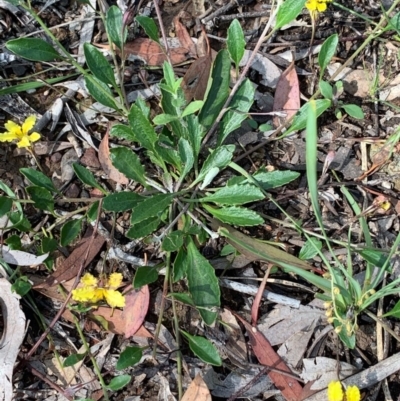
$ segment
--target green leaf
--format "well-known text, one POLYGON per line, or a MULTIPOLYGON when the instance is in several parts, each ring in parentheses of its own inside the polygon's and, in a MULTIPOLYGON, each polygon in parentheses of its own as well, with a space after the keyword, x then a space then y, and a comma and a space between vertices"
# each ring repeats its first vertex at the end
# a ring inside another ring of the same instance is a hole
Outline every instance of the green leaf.
POLYGON ((116 83, 113 70, 110 63, 100 51, 95 47, 89 43, 84 43, 84 53, 87 65, 95 77, 105 84, 111 85, 115 87, 116 83))
POLYGON ((193 101, 189 103, 182 113, 181 118, 183 118, 187 116, 195 113, 201 109, 204 103, 203 101, 197 100, 198 101, 193 101))
POLYGON ((219 171, 222 168, 226 167, 231 161, 235 147, 234 145, 224 145, 219 147, 210 154, 205 161, 202 166, 200 173, 195 181, 192 186, 196 183, 202 181, 211 170, 216 169, 219 171))
POLYGON ((0 197, 0 217, 4 216, 6 214, 11 210, 13 201, 9 197, 1 196, 0 197))
POLYGON ((132 347, 128 346, 121 353, 116 364, 116 370, 122 370, 132 366, 136 364, 141 360, 142 356, 142 348, 138 347, 132 347))
MULTIPOLYGON (((318 56, 318 63, 320 67, 320 77, 321 79, 323 75, 325 70, 329 64, 336 51, 337 46, 338 44, 339 38, 338 34, 335 33, 326 39, 322 45, 321 48, 320 52, 318 56)), ((331 98, 333 97, 328 97, 331 98)))
POLYGON ((43 61, 41 62, 52 61, 61 58, 60 54, 54 49, 52 45, 45 41, 41 39, 35 38, 19 38, 8 41, 6 44, 7 49, 19 56, 32 61, 43 61))
POLYGON ((18 295, 22 297, 24 296, 31 290, 32 286, 26 276, 21 276, 23 277, 18 277, 12 285, 11 288, 12 291, 17 293, 18 295))
MULTIPOLYGON (((21 250, 22 246, 21 240, 19 236, 15 234, 10 236, 5 240, 5 242, 9 247, 12 250, 21 250)), ((46 253, 45 251, 44 253, 46 253)))
POLYGON ((305 260, 314 258, 318 253, 317 249, 316 248, 320 250, 322 249, 322 242, 318 239, 314 237, 311 237, 310 239, 306 241, 306 242, 301 249, 299 255, 300 260, 305 260))
POLYGON ((400 318, 400 301, 398 301, 395 305, 390 311, 383 315, 381 316, 383 317, 387 317, 392 316, 396 318, 400 318))
POLYGON ((125 28, 124 33, 123 32, 123 18, 121 9, 115 5, 113 5, 108 9, 106 17, 106 28, 112 42, 120 49, 122 48, 127 36, 127 32, 125 28))
POLYGON ((154 145, 157 141, 158 137, 152 125, 147 117, 140 108, 135 105, 132 105, 129 114, 128 118, 136 139, 140 144, 142 146, 148 150, 154 151, 154 145))
POLYGON ((158 272, 158 268, 154 266, 142 266, 138 267, 135 275, 133 281, 133 288, 136 289, 140 288, 145 285, 151 284, 157 280, 159 276, 158 272))
POLYGON ((178 148, 179 156, 183 165, 183 168, 180 175, 180 181, 182 182, 186 176, 192 169, 194 165, 194 157, 193 150, 188 140, 184 139, 185 138, 180 138, 178 144, 178 148))
POLYGON ((332 100, 333 98, 333 89, 331 85, 327 82, 321 80, 319 83, 319 87, 322 94, 326 99, 328 99, 332 100))
POLYGON ((203 127, 199 122, 198 116, 191 115, 185 118, 187 125, 187 138, 190 142, 195 160, 196 162, 200 151, 201 141, 205 134, 205 131, 203 127))
POLYGON ((207 204, 203 204, 203 207, 210 213, 219 220, 223 222, 239 226, 253 226, 265 223, 260 215, 253 211, 245 208, 234 206, 218 208, 218 209, 211 207, 207 204))
POLYGON ((127 385, 131 380, 132 376, 127 374, 128 375, 123 375, 116 377, 114 377, 106 387, 110 390, 113 391, 117 391, 121 389, 127 385))
POLYGON ((350 116, 357 119, 364 119, 364 114, 361 107, 358 106, 354 104, 343 104, 341 106, 349 116, 350 116))
POLYGON ((185 234, 181 231, 179 229, 168 234, 164 239, 162 243, 161 249, 167 252, 173 252, 178 250, 183 246, 184 240, 184 236, 185 234))
POLYGON ((41 172, 32 168, 21 168, 20 171, 31 183, 35 185, 46 189, 51 192, 58 192, 51 179, 41 172))
POLYGON ((285 0, 280 6, 277 13, 275 26, 273 30, 277 30, 295 20, 299 14, 300 14, 304 7, 306 0, 285 0))
POLYGON ((243 32, 241 25, 237 19, 234 19, 231 23, 228 29, 227 38, 227 48, 229 52, 230 56, 234 63, 237 69, 244 54, 246 44, 243 32))
POLYGON ((173 281, 174 283, 182 279, 186 275, 187 269, 187 262, 186 253, 183 247, 178 250, 178 253, 175 258, 173 266, 173 281))
POLYGON ((72 354, 65 359, 63 363, 63 367, 66 368, 66 367, 70 367, 81 361, 86 357, 86 353, 81 354, 77 353, 79 354, 72 354))
POLYGON ((179 118, 180 117, 172 115, 162 113, 156 116, 155 116, 153 120, 154 124, 159 125, 165 125, 171 123, 172 121, 179 120, 179 118))
MULTIPOLYGON (((286 136, 294 131, 298 131, 304 129, 307 125, 307 120, 310 107, 310 102, 308 102, 302 106, 295 116, 292 124, 288 130, 283 134, 286 136)), ((319 99, 315 101, 316 113, 316 117, 318 117, 331 106, 331 100, 327 99, 319 99)))
POLYGON ((103 202, 103 206, 104 210, 115 212, 120 212, 133 209, 135 207, 142 201, 146 198, 141 196, 134 192, 120 192, 114 193, 109 195, 104 198, 103 202))
POLYGON ((132 142, 137 142, 137 140, 135 137, 133 132, 130 127, 126 126, 127 125, 115 124, 117 125, 113 125, 110 131, 110 136, 116 137, 120 139, 124 139, 128 140, 132 142))
POLYGON ((73 163, 73 168, 75 173, 81 182, 91 187, 99 189, 103 194, 107 195, 107 191, 103 188, 101 186, 96 180, 93 174, 87 169, 83 166, 77 163, 73 163))
POLYGON ((187 338, 189 342, 189 346, 192 352, 204 362, 216 366, 222 366, 222 361, 217 349, 210 341, 205 338, 198 336, 193 336, 186 332, 181 330, 182 334, 187 338))
POLYGON ((77 219, 75 220, 71 220, 64 224, 62 228, 61 229, 61 236, 60 243, 62 246, 66 246, 70 244, 73 240, 75 240, 81 231, 82 227, 82 219, 77 219))
POLYGON ((129 229, 126 234, 127 237, 133 239, 137 239, 142 238, 153 233, 158 227, 160 223, 160 218, 158 217, 152 217, 133 225, 129 228, 129 229))
POLYGON ((35 206, 40 209, 52 212, 54 211, 54 198, 52 194, 47 190, 43 188, 36 186, 30 186, 26 188, 26 189, 31 199, 35 202, 35 206))
POLYGON ((338 333, 340 339, 346 347, 350 349, 354 349, 355 347, 356 341, 355 334, 353 334, 350 336, 347 335, 347 332, 345 328, 343 326, 342 329, 339 334, 338 333))
POLYGON ((129 149, 125 147, 118 147, 110 150, 110 158, 113 165, 115 167, 128 178, 133 180, 143 185, 143 186, 147 186, 146 182, 145 171, 144 167, 142 163, 136 153, 129 149))
POLYGON ((205 257, 201 254, 189 236, 187 251, 187 278, 189 291, 194 302, 202 318, 207 325, 212 325, 218 315, 217 309, 220 305, 220 290, 218 280, 215 274, 215 270, 205 257))
POLYGON ((400 13, 396 13, 390 20, 388 26, 389 29, 393 29, 397 31, 398 34, 400 34, 400 13))
POLYGON ((234 205, 239 205, 260 200, 265 198, 265 197, 261 190, 253 185, 247 184, 242 185, 235 185, 221 188, 214 193, 205 197, 199 199, 199 201, 204 202, 212 202, 221 204, 234 205))
POLYGON ((183 293, 169 293, 168 296, 178 301, 179 302, 192 306, 196 306, 195 305, 192 299, 189 294, 183 293))
POLYGON ((158 43, 160 43, 159 40, 159 34, 157 26, 152 18, 142 15, 144 16, 139 15, 135 17, 135 19, 141 27, 142 27, 149 38, 158 43))
POLYGON ((220 50, 217 55, 214 61, 211 74, 211 86, 209 87, 206 95, 204 104, 199 114, 199 121, 206 129, 210 128, 215 121, 221 110, 229 94, 230 73, 231 63, 228 51, 226 50, 220 50))
POLYGON ((242 122, 248 118, 247 112, 249 111, 254 101, 255 87, 249 79, 245 79, 234 96, 229 106, 230 110, 226 112, 220 124, 218 134, 218 146, 222 144, 230 133, 239 128, 242 122))
POLYGON ((133 224, 138 223, 151 217, 157 216, 167 208, 171 203, 176 194, 167 193, 169 194, 159 194, 148 197, 134 208, 133 212, 131 216, 131 223, 133 224))
POLYGON ((17 211, 15 212, 11 212, 9 215, 10 220, 16 229, 17 229, 24 232, 29 232, 32 228, 30 223, 28 219, 24 216, 22 212, 17 211))
POLYGON ((100 201, 95 201, 89 208, 86 214, 88 221, 91 222, 95 221, 97 219, 99 206, 100 201))
POLYGON ((365 249, 357 252, 368 262, 377 267, 382 268, 385 264, 388 256, 384 253, 379 251, 365 249))
POLYGON ((296 179, 300 176, 300 173, 293 171, 284 171, 276 170, 271 172, 265 171, 260 171, 255 173, 253 177, 264 190, 268 190, 272 188, 275 188, 283 186, 296 179))
POLYGON ((58 248, 58 244, 56 240, 53 238, 47 237, 43 237, 42 240, 41 249, 43 253, 53 252, 54 251, 58 248))
POLYGON ((119 109, 116 104, 114 98, 113 94, 110 88, 104 83, 97 78, 88 74, 85 77, 85 84, 89 92, 93 97, 96 101, 102 104, 115 110, 119 109))

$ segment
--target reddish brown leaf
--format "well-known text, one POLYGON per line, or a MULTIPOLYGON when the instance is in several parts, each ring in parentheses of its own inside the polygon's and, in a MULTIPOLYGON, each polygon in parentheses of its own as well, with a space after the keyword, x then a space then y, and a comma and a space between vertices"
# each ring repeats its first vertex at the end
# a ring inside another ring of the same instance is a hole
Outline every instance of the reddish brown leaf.
POLYGON ((125 175, 120 172, 113 166, 110 158, 109 143, 109 131, 107 128, 107 131, 99 146, 99 150, 98 154, 100 163, 104 171, 108 176, 112 180, 123 185, 128 185, 129 181, 125 175))
POLYGON ((180 21, 180 19, 184 17, 187 12, 183 11, 181 11, 174 19, 175 32, 178 39, 181 44, 182 48, 184 48, 185 49, 187 54, 192 57, 196 57, 197 54, 196 49, 196 45, 195 45, 186 28, 180 21))
MULTIPOLYGON (((138 38, 133 41, 126 43, 124 48, 127 55, 131 54, 136 56, 144 60, 148 65, 153 66, 159 66, 163 64, 163 62, 167 60, 165 53, 159 44, 147 38, 138 38)), ((181 63, 187 60, 187 49, 181 47, 177 48, 170 48, 170 57, 172 64, 176 64, 181 63)))
POLYGON ((198 100, 203 100, 207 86, 209 76, 212 62, 211 61, 211 55, 206 55, 206 56, 196 59, 191 65, 187 71, 182 81, 181 86, 184 92, 185 97, 188 102, 193 99, 198 100))
POLYGON ((84 267, 88 266, 89 264, 99 252, 105 242, 105 238, 97 233, 92 241, 93 228, 89 226, 83 237, 67 259, 65 259, 59 268, 53 273, 41 284, 37 285, 33 288, 37 288, 55 285, 71 279, 77 275, 82 263, 84 263, 84 267), (90 248, 88 250, 89 244, 90 248))
MULTIPOLYGON (((257 328, 252 326, 238 315, 234 314, 242 323, 246 329, 255 355, 262 365, 290 373, 292 373, 283 360, 274 350, 269 342, 262 333, 257 330, 257 328)), ((293 378, 274 371, 269 371, 268 374, 276 387, 280 390, 283 397, 288 401, 301 401, 302 386, 293 378)))
POLYGON ((126 304, 123 310, 122 317, 124 321, 124 334, 126 338, 128 338, 136 333, 143 323, 148 310, 150 297, 149 293, 149 289, 147 285, 139 289, 133 290, 126 295, 126 304))
POLYGON ((293 61, 286 70, 282 74, 277 84, 275 94, 273 106, 273 111, 282 111, 286 112, 286 117, 280 119, 279 117, 274 117, 273 122, 275 127, 277 127, 290 119, 300 109, 300 94, 298 77, 294 65, 293 61))
POLYGON ((210 392, 206 384, 200 375, 201 374, 197 374, 190 385, 180 401, 211 401, 212 399, 210 392))

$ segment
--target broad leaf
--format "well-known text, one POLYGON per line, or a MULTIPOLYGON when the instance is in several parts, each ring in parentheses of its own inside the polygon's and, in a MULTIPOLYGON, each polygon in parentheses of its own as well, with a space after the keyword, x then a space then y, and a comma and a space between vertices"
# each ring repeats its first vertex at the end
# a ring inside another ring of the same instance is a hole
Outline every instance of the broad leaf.
POLYGON ((148 150, 154 150, 154 145, 158 138, 156 133, 154 129, 149 120, 142 110, 135 105, 132 105, 128 116, 131 128, 133 132, 136 139, 140 144, 142 146, 148 150))
POLYGON ((128 178, 133 180, 147 187, 144 167, 142 163, 136 153, 129 149, 125 147, 118 147, 110 150, 110 158, 114 167, 115 167, 128 178))
POLYGON ((139 15, 135 17, 135 19, 144 30, 148 37, 154 41, 158 43, 159 43, 159 34, 158 29, 153 19, 149 17, 143 15, 139 15))
POLYGON ((120 212, 133 209, 135 207, 142 201, 146 198, 141 196, 134 192, 117 192, 119 193, 114 193, 107 196, 103 199, 103 208, 108 211, 116 212, 120 212))
POLYGON ((133 239, 137 239, 142 238, 153 233, 158 227, 160 223, 160 218, 156 216, 157 217, 152 217, 131 226, 125 235, 129 238, 133 239))
POLYGON ((199 121, 206 129, 210 128, 219 114, 229 94, 230 72, 231 63, 228 51, 227 50, 220 50, 213 64, 211 75, 211 85, 207 93, 205 102, 199 114, 199 121))
POLYGON ((138 347, 133 347, 127 346, 125 350, 121 352, 115 367, 118 370, 122 370, 132 366, 136 364, 141 360, 142 356, 142 348, 138 347))
POLYGON ((122 31, 124 26, 123 23, 123 18, 121 9, 115 5, 113 5, 108 9, 106 17, 106 28, 112 42, 121 50, 126 39, 127 33, 126 29, 122 31))
POLYGON ((41 187, 35 186, 31 186, 26 188, 27 192, 30 196, 31 199, 35 202, 35 206, 40 209, 43 210, 53 212, 54 210, 54 198, 53 196, 48 190, 41 187))
POLYGON ((178 143, 178 150, 181 161, 183 165, 183 167, 180 176, 180 181, 184 181, 183 180, 186 176, 192 169, 194 165, 194 157, 193 150, 188 140, 185 139, 181 137, 178 143))
POLYGON ((110 63, 98 49, 89 43, 84 43, 84 53, 87 65, 95 77, 104 83, 109 85, 116 86, 116 83, 113 70, 110 63))
POLYGON ((341 106, 349 116, 350 116, 357 119, 364 119, 364 114, 361 107, 358 106, 354 104, 343 104, 341 106))
POLYGON ((321 79, 323 75, 325 70, 329 64, 336 51, 337 46, 338 44, 339 38, 338 34, 333 34, 325 40, 321 47, 320 54, 319 52, 318 59, 318 63, 320 67, 320 77, 321 79))
POLYGON ((305 4, 306 0, 286 0, 282 3, 281 3, 277 13, 276 19, 276 23, 274 29, 277 30, 296 19, 303 9, 305 4))
POLYGON ((306 241, 306 242, 301 249, 299 254, 299 258, 302 260, 312 259, 313 258, 318 254, 318 250, 322 250, 322 243, 319 239, 312 237, 310 239, 306 241))
POLYGON ((79 179, 81 181, 85 184, 94 188, 96 188, 100 190, 103 194, 107 194, 107 191, 103 188, 101 186, 96 180, 93 174, 87 169, 83 166, 77 163, 73 163, 73 168, 75 173, 79 179))
POLYGON ((203 207, 211 214, 219 220, 223 222, 238 226, 253 226, 265 223, 264 222, 263 218, 255 212, 249 209, 244 208, 236 206, 225 207, 219 208, 213 208, 206 204, 203 204, 203 207))
POLYGON ((9 198, 8 197, 0 196, 0 217, 4 216, 7 213, 11 210, 13 201, 9 198))
POLYGON ((183 246, 184 240, 184 236, 185 234, 181 231, 177 230, 170 233, 163 240, 161 248, 165 251, 168 252, 173 252, 178 250, 183 246))
POLYGON ((189 342, 189 346, 193 353, 203 361, 206 363, 216 366, 222 366, 222 361, 217 349, 210 341, 203 337, 197 336, 193 336, 186 332, 181 329, 181 333, 187 338, 189 342))
POLYGON ((172 202, 176 194, 159 194, 148 197, 140 203, 135 207, 131 216, 131 223, 135 224, 147 219, 158 215, 166 209, 172 202))
POLYGON ((396 318, 400 318, 400 301, 398 301, 392 309, 381 317, 387 317, 392 316, 396 318))
POLYGON ((205 202, 212 202, 221 204, 234 205, 239 205, 260 200, 265 198, 265 197, 261 190, 253 185, 247 184, 242 185, 235 185, 221 188, 212 194, 202 198, 198 201, 205 202))
POLYGON ((187 249, 187 263, 188 261, 187 272, 188 287, 192 298, 201 316, 206 324, 209 325, 213 324, 218 314, 217 309, 220 305, 220 290, 218 280, 215 274, 215 270, 205 257, 200 253, 193 241, 189 238, 187 249))
POLYGON ((229 111, 225 113, 219 127, 218 138, 218 145, 222 144, 229 134, 240 127, 242 122, 248 117, 247 113, 254 102, 255 88, 253 84, 249 79, 245 79, 234 96, 229 106, 229 111))
POLYGON ((145 285, 151 284, 157 280, 159 276, 158 272, 158 268, 154 266, 142 266, 138 267, 135 275, 133 281, 133 288, 136 289, 140 288, 145 285))
POLYGON ((82 225, 82 219, 74 219, 76 220, 71 220, 64 224, 62 228, 61 229, 61 236, 60 243, 62 246, 66 246, 70 244, 73 240, 75 240, 81 231, 82 225))
POLYGON ((108 389, 113 391, 117 391, 121 389, 131 382, 132 376, 128 374, 127 375, 123 375, 116 377, 113 378, 107 386, 108 389))
POLYGON ((227 48, 229 52, 230 56, 234 63, 237 68, 244 54, 246 44, 242 28, 240 22, 235 18, 231 23, 228 29, 227 38, 227 48))
POLYGON ((276 170, 270 172, 266 171, 262 171, 255 173, 253 177, 264 190, 266 190, 283 186, 296 179, 300 176, 300 173, 293 171, 284 171, 276 170))
POLYGON ((79 354, 74 354, 70 355, 64 360, 63 365, 64 368, 69 367, 70 367, 81 361, 86 357, 86 353, 81 354, 77 353, 79 354))
POLYGON ((31 183, 37 186, 42 187, 46 189, 51 192, 58 192, 58 191, 55 187, 51 179, 41 172, 36 170, 32 168, 21 168, 20 171, 31 183))
POLYGON ((128 140, 132 142, 137 142, 137 140, 135 137, 133 132, 130 127, 129 127, 125 125, 117 124, 112 126, 110 132, 110 136, 112 136, 116 137, 120 139, 124 139, 128 140))
POLYGON ((326 99, 333 99, 333 89, 331 85, 328 82, 320 80, 319 83, 319 87, 322 94, 326 99))
POLYGON ((19 56, 32 61, 38 61, 45 62, 50 61, 61 58, 60 54, 54 49, 52 45, 45 41, 41 39, 37 38, 19 38, 8 41, 6 44, 7 49, 19 56))
POLYGON ((85 84, 89 92, 93 97, 97 101, 102 104, 115 110, 119 110, 115 102, 113 94, 110 88, 104 83, 97 78, 88 74, 85 77, 85 84))

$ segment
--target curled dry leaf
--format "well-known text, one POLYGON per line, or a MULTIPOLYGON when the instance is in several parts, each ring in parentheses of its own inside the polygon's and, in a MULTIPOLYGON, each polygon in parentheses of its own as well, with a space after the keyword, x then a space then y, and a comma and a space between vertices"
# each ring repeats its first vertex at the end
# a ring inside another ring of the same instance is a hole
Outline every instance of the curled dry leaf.
POLYGON ((100 144, 99 149, 98 158, 99 156, 99 161, 104 171, 108 176, 112 180, 123 185, 128 185, 129 181, 127 177, 116 169, 113 165, 110 158, 109 143, 109 128, 107 131, 103 139, 100 144))
POLYGON ((0 401, 11 401, 13 398, 13 387, 12 382, 13 370, 25 333, 25 316, 20 307, 19 296, 11 291, 11 285, 6 279, 0 278, 0 304, 2 315, 4 322, 4 327, 2 336, 0 340, 0 401))
POLYGON ((203 100, 207 87, 208 80, 212 63, 210 54, 195 60, 191 65, 187 71, 184 77, 181 85, 187 102, 193 99, 198 100, 203 100))
POLYGON ((273 111, 285 111, 287 116, 282 119, 276 116, 274 117, 273 122, 276 128, 287 121, 296 114, 300 107, 300 94, 298 77, 294 65, 293 61, 283 73, 279 79, 276 88, 273 106, 273 111))
POLYGON ((196 57, 197 53, 196 51, 196 47, 185 26, 180 22, 181 18, 186 17, 188 13, 185 11, 181 11, 173 20, 175 28, 176 35, 180 42, 183 49, 186 49, 187 54, 192 57, 196 57))

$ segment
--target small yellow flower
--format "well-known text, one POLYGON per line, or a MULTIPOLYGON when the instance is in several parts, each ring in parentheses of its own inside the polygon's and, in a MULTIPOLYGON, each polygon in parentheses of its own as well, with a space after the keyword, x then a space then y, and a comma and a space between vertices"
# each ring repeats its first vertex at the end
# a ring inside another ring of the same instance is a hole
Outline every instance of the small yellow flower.
POLYGON ((357 386, 348 386, 346 390, 346 401, 360 401, 361 398, 360 391, 357 386))
POLYGON ((333 381, 329 383, 328 388, 328 401, 343 401, 343 392, 342 385, 340 381, 333 381))
POLYGON ((22 125, 17 124, 12 121, 8 121, 5 125, 7 132, 0 134, 0 142, 10 142, 16 140, 18 148, 29 147, 34 142, 38 141, 42 135, 36 132, 29 134, 29 130, 30 132, 34 126, 37 118, 33 115, 26 118, 26 119, 22 125))
POLYGON ((312 19, 315 20, 315 19, 319 12, 323 12, 326 11, 327 7, 327 2, 329 2, 332 0, 307 0, 305 4, 305 6, 309 11, 312 19))
POLYGON ((112 273, 107 280, 106 279, 104 288, 98 286, 98 279, 89 273, 86 273, 80 280, 82 287, 72 291, 72 299, 78 302, 96 303, 105 300, 110 307, 114 308, 119 307, 121 308, 125 306, 125 296, 118 291, 116 289, 121 285, 123 277, 120 273, 112 273))

